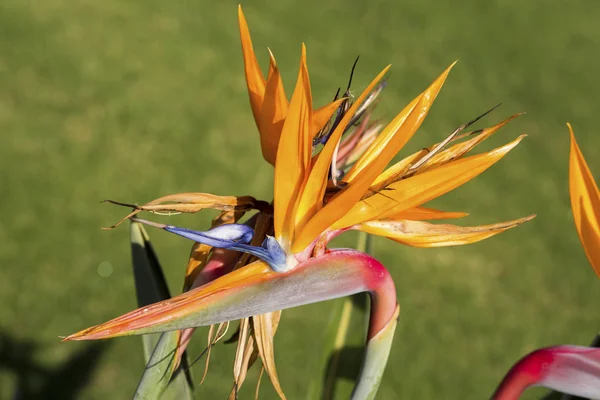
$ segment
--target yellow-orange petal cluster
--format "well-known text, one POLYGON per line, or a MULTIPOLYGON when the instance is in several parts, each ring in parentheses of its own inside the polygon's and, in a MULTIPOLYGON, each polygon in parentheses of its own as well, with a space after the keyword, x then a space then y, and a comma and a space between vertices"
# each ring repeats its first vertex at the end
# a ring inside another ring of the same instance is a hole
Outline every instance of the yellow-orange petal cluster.
MULTIPOLYGON (((450 66, 391 120, 376 137, 370 137, 367 144, 339 182, 330 180, 331 171, 340 141, 363 106, 381 91, 381 83, 388 71, 389 65, 369 84, 365 90, 344 109, 338 108, 344 99, 337 100, 318 110, 313 110, 311 89, 307 65, 306 48, 302 46, 299 72, 292 98, 288 104, 272 52, 270 60, 269 76, 265 82, 256 60, 245 18, 240 7, 239 18, 246 77, 251 106, 260 134, 262 151, 266 160, 275 165, 274 202, 274 217, 275 237, 287 253, 301 252, 328 230, 343 229, 372 221, 386 220, 413 210, 474 178, 499 160, 520 142, 523 136, 492 151, 464 158, 467 153, 517 116, 515 116, 467 137, 457 131, 443 142, 408 157, 386 170, 386 167, 417 131, 428 114, 455 62, 450 66), (318 154, 314 155, 313 138, 329 121, 337 109, 339 122, 318 154), (445 148, 449 144, 466 137, 464 141, 445 148)), ((498 225, 479 227, 484 231, 497 233, 514 226, 514 220, 498 225)), ((476 234, 464 238, 482 238, 492 234, 476 234)))

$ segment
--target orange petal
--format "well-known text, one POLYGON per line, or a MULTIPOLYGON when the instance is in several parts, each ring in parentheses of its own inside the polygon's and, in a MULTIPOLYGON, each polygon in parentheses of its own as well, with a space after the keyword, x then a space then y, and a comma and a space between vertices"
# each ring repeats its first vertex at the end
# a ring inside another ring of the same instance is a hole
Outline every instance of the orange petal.
POLYGON ((250 34, 245 16, 244 15, 240 4, 238 7, 238 18, 244 63, 246 80, 251 106, 256 124, 259 126, 259 117, 265 91, 265 80, 255 56, 250 34))
POLYGON ((440 152, 434 156, 418 169, 418 173, 420 173, 451 161, 461 157, 470 151, 476 146, 491 136, 501 128, 523 113, 519 113, 514 115, 495 125, 484 129, 477 135, 471 139, 465 141, 454 145, 440 152))
POLYGON ((338 108, 339 106, 345 99, 341 98, 330 103, 318 109, 313 111, 312 115, 311 128, 311 138, 313 138, 327 123, 331 118, 333 114, 338 108))
POLYGON ((535 214, 527 217, 501 223, 471 227, 464 227, 447 224, 433 224, 425 222, 404 220, 378 220, 365 222, 356 226, 356 229, 372 234, 388 237, 393 240, 406 245, 416 247, 437 247, 463 245, 478 242, 514 227, 535 217, 535 214))
POLYGON ((465 217, 469 215, 468 213, 460 212, 447 212, 435 209, 422 207, 415 207, 400 212, 400 213, 393 215, 388 218, 393 219, 400 219, 417 221, 424 220, 456 219, 465 217))
POLYGON ((582 154, 577 144, 570 124, 567 125, 570 131, 571 141, 569 179, 571 205, 576 227, 581 241, 587 256, 596 274, 600 277, 600 229, 598 219, 598 213, 600 209, 600 198, 598 187, 582 154))
MULTIPOLYGON (((522 114, 516 114, 496 125, 492 127, 483 129, 477 136, 471 139, 453 146, 437 154, 417 169, 416 173, 421 173, 454 160, 463 156, 498 130, 512 120, 522 114)), ((387 169, 375 179, 370 189, 376 191, 378 191, 392 183, 400 179, 409 172, 412 167, 429 155, 432 150, 439 145, 439 142, 428 148, 424 149, 409 156, 398 162, 391 167, 387 169)), ((473 132, 455 137, 451 142, 473 134, 473 132)))
MULTIPOLYGON (((301 195, 296 216, 296 223, 298 227, 303 225, 306 220, 320 209, 322 200, 328 180, 328 172, 334 152, 341 137, 346 127, 359 107, 385 75, 391 66, 388 66, 374 79, 353 104, 342 119, 321 151, 316 158, 315 164, 311 170, 308 180, 301 195)), ((328 227, 324 226, 319 233, 328 227)), ((297 248, 296 243, 293 248, 297 248)))
POLYGON ((309 244, 326 229, 343 216, 359 201, 379 174, 383 171, 389 162, 421 125, 444 82, 450 70, 454 64, 451 64, 429 88, 413 101, 414 106, 409 105, 387 126, 361 159, 366 156, 369 161, 364 163, 364 168, 354 175, 355 179, 343 177, 349 184, 324 207, 320 210, 309 220, 294 244, 294 251, 300 251, 309 244), (388 140, 378 140, 382 137, 388 140))
MULTIPOLYGON (((235 292, 270 280, 280 275, 272 271, 268 265, 260 260, 239 269, 236 270, 217 279, 206 285, 184 293, 162 302, 155 303, 143 308, 138 309, 100 325, 89 328, 67 337, 62 341, 75 340, 83 340, 130 335, 137 329, 145 329, 167 321, 174 321, 188 314, 198 306, 212 309, 213 317, 215 308, 213 302, 217 302, 231 290, 235 292), (200 303, 205 303, 203 307, 200 303)), ((178 326, 167 330, 184 329, 197 326, 191 323, 185 326, 178 326)), ((210 320, 206 325, 223 322, 210 320)), ((232 309, 226 304, 222 304, 226 308, 232 309)), ((228 320, 238 319, 233 317, 228 320)))
POLYGON ((355 205, 351 211, 333 225, 333 229, 345 228, 369 220, 384 219, 403 211, 421 205, 450 191, 474 178, 498 161, 520 142, 526 135, 522 135, 512 142, 488 152, 458 160, 418 175, 395 182, 376 194, 361 201, 355 205))
POLYGON ((312 104, 311 90, 306 62, 306 49, 303 43, 300 67, 297 82, 290 104, 287 116, 283 126, 280 142, 277 153, 274 188, 274 220, 275 234, 278 241, 285 248, 293 236, 293 218, 296 202, 310 164, 312 149, 312 139, 310 135, 312 104))
POLYGON ((273 54, 269 51, 270 55, 270 67, 263 101, 258 123, 260 133, 262 154, 266 161, 275 166, 275 161, 282 128, 288 109, 288 103, 279 71, 273 54))
POLYGON ((406 157, 389 168, 388 168, 376 178, 371 187, 371 189, 377 191, 400 179, 408 169, 408 168, 427 154, 428 149, 423 149, 406 157))
POLYGON ((357 178, 361 172, 367 168, 372 169, 376 164, 379 171, 376 175, 382 172, 385 167, 392 159, 411 138, 424 120, 452 68, 457 63, 454 62, 422 93, 414 99, 387 125, 372 145, 357 162, 344 178, 345 181, 351 182, 357 178), (411 118, 410 124, 406 119, 411 118))

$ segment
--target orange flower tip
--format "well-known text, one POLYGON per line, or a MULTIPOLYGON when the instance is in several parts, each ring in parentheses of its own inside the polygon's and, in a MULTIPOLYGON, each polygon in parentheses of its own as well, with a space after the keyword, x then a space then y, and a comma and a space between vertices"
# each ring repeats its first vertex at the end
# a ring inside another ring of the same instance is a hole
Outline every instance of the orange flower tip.
POLYGON ((521 115, 526 115, 526 112, 520 112, 515 114, 514 114, 507 118, 506 119, 505 121, 509 122, 518 117, 523 116, 521 115))
POLYGON ((520 222, 521 223, 527 222, 535 218, 536 216, 537 218, 537 214, 532 214, 528 216, 523 218, 520 222))
POLYGON ((270 48, 268 46, 267 49, 269 54, 271 66, 272 65, 276 70, 277 66, 276 61, 274 56, 270 48))
POLYGON ((92 328, 84 330, 83 330, 65 337, 66 336, 59 336, 59 338, 61 338, 62 343, 70 341, 78 341, 85 340, 84 335, 85 337, 86 333, 92 328))
POLYGON ((568 128, 572 139, 574 140, 574 134, 573 129, 570 123, 568 122, 567 121, 566 125, 568 128))
POLYGON ((442 85, 445 80, 454 66, 455 66, 458 61, 459 60, 456 60, 448 67, 446 69, 441 75, 438 79, 441 79, 442 85))
POLYGON ((522 134, 516 138, 513 142, 514 144, 509 150, 511 149, 521 142, 524 138, 528 136, 527 134, 522 134))

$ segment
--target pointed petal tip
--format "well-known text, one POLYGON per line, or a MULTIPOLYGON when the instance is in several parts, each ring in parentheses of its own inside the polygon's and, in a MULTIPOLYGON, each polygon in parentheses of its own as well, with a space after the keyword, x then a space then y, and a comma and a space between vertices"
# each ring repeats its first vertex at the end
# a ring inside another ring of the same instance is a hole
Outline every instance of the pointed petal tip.
POLYGON ((516 139, 504 146, 499 149, 506 149, 506 151, 510 151, 510 150, 518 145, 524 138, 528 136, 527 134, 520 134, 516 139))
POLYGON ((277 69, 277 64, 273 53, 269 46, 267 49, 269 54, 271 66, 275 69, 277 69))
POLYGON ((61 338, 61 343, 72 341, 76 341, 89 340, 96 339, 92 336, 88 335, 94 332, 95 326, 77 332, 73 334, 66 336, 59 337, 61 338))
POLYGON ((450 72, 456 64, 459 61, 457 60, 455 61, 447 67, 437 79, 437 81, 441 81, 441 84, 442 86, 445 81, 450 72))
POLYGON ((570 123, 568 121, 566 124, 567 128, 568 127, 571 139, 574 141, 574 134, 573 129, 570 123))

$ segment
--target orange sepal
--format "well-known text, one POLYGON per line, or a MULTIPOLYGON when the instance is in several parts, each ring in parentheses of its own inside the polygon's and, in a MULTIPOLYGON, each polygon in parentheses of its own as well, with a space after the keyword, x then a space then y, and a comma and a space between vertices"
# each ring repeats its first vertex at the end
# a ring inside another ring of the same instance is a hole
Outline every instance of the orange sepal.
POLYGON ((286 117, 289 105, 285 93, 280 73, 273 55, 269 50, 270 58, 270 67, 265 90, 264 99, 261 109, 259 119, 259 127, 262 153, 266 161, 275 166, 276 156, 283 125, 286 117))
MULTIPOLYGON (((384 77, 391 66, 388 66, 374 79, 353 104, 338 125, 317 157, 301 195, 295 219, 296 220, 297 228, 301 228, 309 218, 317 212, 321 207, 323 197, 327 183, 328 172, 334 152, 341 137, 346 127, 362 103, 368 96, 375 87, 384 77)), ((309 242, 304 244, 305 239, 300 246, 294 243, 294 251, 301 251, 309 242)), ((317 235, 323 232, 328 226, 321 226, 316 229, 322 228, 317 235)))
POLYGON ((246 80, 251 106, 256 124, 259 125, 259 118, 264 96, 266 83, 255 55, 247 22, 242 10, 241 4, 238 7, 238 18, 240 34, 245 71, 246 80))
POLYGON ((294 251, 300 251, 337 220, 343 217, 362 197, 376 178, 383 170, 396 153, 412 136, 421 125, 443 84, 450 70, 454 64, 451 64, 431 85, 396 117, 384 130, 367 151, 370 162, 357 174, 355 179, 343 177, 348 185, 308 221, 294 243, 294 251), (390 138, 386 141, 379 141, 381 136, 390 138))
POLYGON ((332 225, 332 229, 342 229, 368 220, 385 219, 402 211, 421 205, 438 197, 462 185, 477 176, 502 158, 522 140, 525 134, 515 140, 503 146, 482 154, 472 156, 443 165, 438 168, 393 183, 379 192, 358 202, 345 216, 332 225))
POLYGON ((582 154, 576 141, 571 125, 567 124, 570 131, 571 140, 569 178, 571 206, 577 231, 589 261, 597 275, 600 277, 600 230, 598 218, 598 214, 600 211, 600 197, 598 187, 582 154))
POLYGON ((312 153, 312 140, 310 133, 312 106, 312 99, 306 59, 306 49, 303 43, 298 78, 283 127, 277 153, 274 188, 274 223, 275 235, 280 244, 285 248, 293 237, 293 219, 296 202, 308 171, 312 153))

